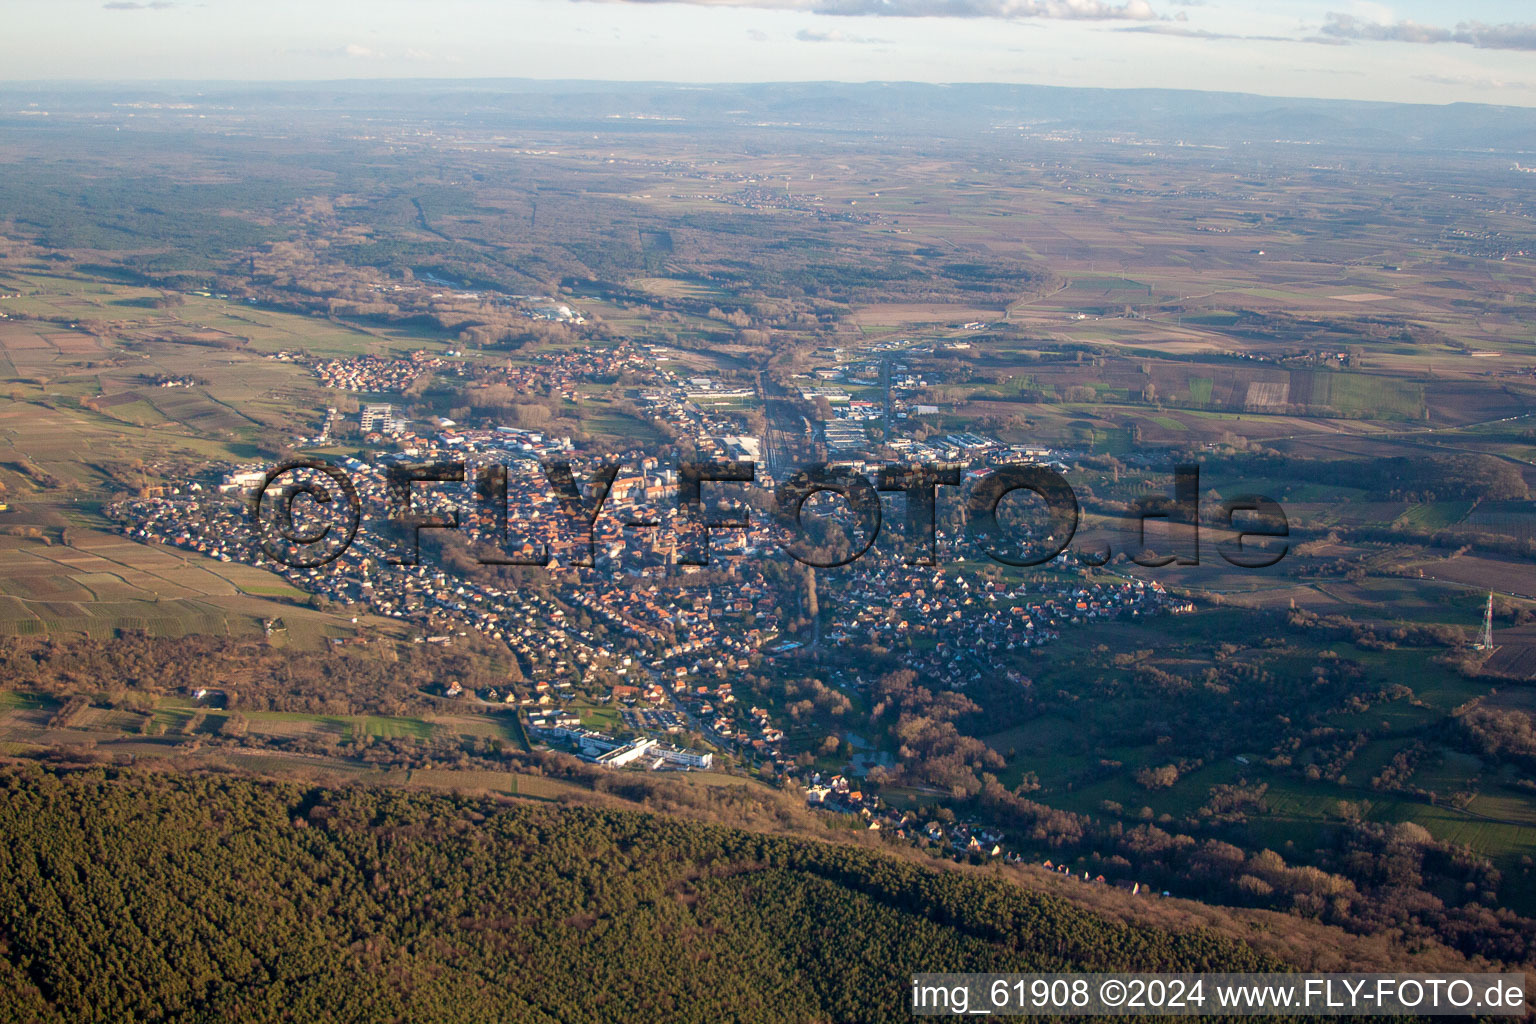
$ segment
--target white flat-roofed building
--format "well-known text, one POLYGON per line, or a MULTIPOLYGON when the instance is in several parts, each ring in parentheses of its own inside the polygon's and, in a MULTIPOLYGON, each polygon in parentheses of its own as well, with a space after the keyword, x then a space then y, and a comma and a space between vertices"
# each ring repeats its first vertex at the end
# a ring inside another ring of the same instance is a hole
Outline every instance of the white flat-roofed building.
POLYGON ((690 749, 670 747, 659 747, 656 751, 660 758, 667 763, 692 768, 707 769, 712 766, 713 754, 708 752, 695 751, 690 749))
POLYGON ((657 746, 657 741, 650 738, 642 738, 609 751, 596 758, 596 763, 610 767, 619 767, 634 761, 653 751, 657 746))

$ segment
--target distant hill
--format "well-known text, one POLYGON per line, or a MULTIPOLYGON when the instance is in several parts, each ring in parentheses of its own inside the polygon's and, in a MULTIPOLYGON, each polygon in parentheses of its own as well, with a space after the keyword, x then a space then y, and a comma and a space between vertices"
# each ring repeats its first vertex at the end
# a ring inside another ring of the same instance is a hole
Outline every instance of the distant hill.
POLYGON ((1062 130, 1086 141, 1135 139, 1166 144, 1227 147, 1307 144, 1378 153, 1470 152, 1530 156, 1536 131, 1536 109, 1463 103, 1436 105, 1271 97, 1246 94, 1154 89, 1100 89, 998 84, 852 83, 813 82, 715 85, 478 79, 474 80, 375 80, 309 83, 178 82, 69 85, 46 83, 7 85, 8 102, 0 103, 0 124, 33 123, 18 113, 34 103, 67 122, 69 113, 120 116, 130 105, 140 126, 156 122, 158 105, 177 105, 163 114, 170 125, 191 109, 207 109, 211 116, 267 114, 293 126, 312 116, 367 114, 386 118, 427 118, 442 126, 581 128, 605 133, 761 129, 833 132, 847 137, 942 138, 1005 143, 1019 127, 1062 130))

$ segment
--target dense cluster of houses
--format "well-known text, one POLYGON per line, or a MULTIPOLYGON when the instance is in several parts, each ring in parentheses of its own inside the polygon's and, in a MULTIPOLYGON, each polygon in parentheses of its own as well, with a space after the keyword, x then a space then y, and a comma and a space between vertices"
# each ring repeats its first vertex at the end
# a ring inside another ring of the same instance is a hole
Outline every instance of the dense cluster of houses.
MULTIPOLYGON (((464 579, 432 564, 402 565, 390 562, 399 549, 389 540, 368 530, 360 530, 355 541, 334 563, 318 568, 292 568, 265 562, 297 585, 343 606, 358 607, 378 615, 425 623, 452 621, 506 643, 528 666, 554 675, 575 673, 575 665, 600 659, 609 654, 565 624, 566 608, 537 591, 511 591, 464 579)), ((129 536, 139 540, 171 544, 224 561, 258 561, 243 493, 233 502, 207 502, 192 494, 175 494, 164 497, 134 500, 112 507, 129 536)), ((364 508, 382 509, 386 500, 382 475, 364 468, 351 474, 364 508)))
MULTIPOLYGON (((401 542, 368 522, 336 563, 313 569, 278 567, 291 581, 340 605, 418 622, 446 635, 444 624, 476 630, 514 650, 530 679, 610 692, 609 699, 675 703, 716 746, 788 768, 780 731, 760 707, 743 714, 726 680, 782 650, 785 615, 793 606, 752 559, 729 556, 775 552, 779 529, 768 516, 753 515, 749 529, 718 532, 710 538, 711 557, 732 566, 728 575, 693 578, 676 572, 678 536, 671 470, 636 451, 614 482, 592 533, 593 567, 574 566, 585 545, 564 516, 539 460, 570 455, 570 441, 512 427, 486 431, 445 430, 430 438, 411 438, 412 452, 383 454, 374 465, 344 460, 364 508, 379 516, 388 507, 384 471, 393 461, 462 460, 472 481, 479 466, 490 461, 507 467, 508 507, 517 511, 501 554, 532 561, 549 552, 554 562, 549 589, 506 589, 461 576, 436 563, 400 564, 401 542), (637 520, 660 525, 635 529, 637 520)), ((1083 584, 1060 581, 1010 585, 973 579, 961 571, 906 566, 868 557, 824 582, 823 603, 832 608, 826 641, 867 642, 906 651, 909 663, 939 685, 960 690, 983 678, 1012 678, 1021 683, 1014 652, 1049 641, 1065 626, 1103 618, 1143 615, 1169 606, 1160 584, 1138 582, 1083 584)), ((251 560, 253 544, 243 490, 260 484, 265 475, 253 466, 226 478, 236 502, 207 501, 201 488, 123 503, 115 509, 131 537, 181 546, 223 560, 251 560)), ((494 534, 497 518, 465 484, 426 487, 416 494, 419 512, 454 504, 471 534, 494 534)))
MULTIPOLYGON (((338 560, 319 569, 291 568, 267 563, 298 585, 340 605, 425 624, 451 623, 507 644, 537 682, 532 700, 547 703, 569 695, 572 680, 590 692, 604 680, 620 680, 608 697, 621 700, 663 695, 696 716, 699 728, 718 747, 787 766, 778 746, 783 734, 758 714, 737 716, 729 682, 713 688, 703 682, 747 669, 762 657, 759 648, 779 635, 781 603, 759 571, 747 563, 733 582, 675 586, 661 581, 676 549, 672 529, 626 530, 622 525, 653 506, 667 506, 666 520, 676 513, 670 501, 672 471, 634 452, 634 469, 615 478, 592 544, 601 562, 593 569, 572 569, 571 558, 583 546, 565 522, 539 460, 570 455, 570 440, 509 427, 491 431, 446 431, 432 438, 410 438, 414 454, 390 453, 371 466, 352 459, 342 461, 366 511, 388 508, 384 471, 394 461, 464 460, 471 480, 485 461, 507 466, 508 506, 518 511, 504 554, 529 559, 551 550, 556 561, 550 589, 506 589, 458 576, 424 558, 413 566, 391 561, 403 553, 397 540, 367 522, 338 560), (576 614, 592 620, 591 629, 572 624, 576 614)), ((254 546, 245 499, 266 477, 260 467, 247 467, 225 476, 230 502, 205 502, 198 483, 161 497, 128 501, 113 510, 134 539, 172 544, 226 561, 252 559, 254 546)), ((435 504, 457 504, 470 532, 494 530, 495 515, 460 492, 457 502, 444 492, 435 504)), ((745 538, 721 535, 711 545, 716 554, 745 549, 745 538)), ((430 495, 418 492, 419 509, 434 508, 430 495)))
POLYGON ((356 392, 381 393, 389 392, 400 393, 410 387, 422 374, 444 366, 443 359, 424 351, 415 351, 405 358, 384 357, 372 355, 317 362, 313 368, 323 387, 356 392))
POLYGON ((507 363, 478 369, 470 393, 476 388, 504 385, 521 394, 532 396, 556 396, 573 401, 581 400, 581 385, 596 382, 612 382, 622 378, 639 385, 660 380, 657 369, 638 346, 626 341, 613 347, 585 347, 540 354, 527 362, 507 363))
POLYGON ((1171 609, 1172 602, 1160 583, 1136 580, 1119 583, 1075 584, 1056 582, 1006 584, 988 580, 974 585, 966 576, 884 562, 859 561, 834 592, 830 602, 835 610, 829 635, 834 642, 861 641, 891 648, 911 648, 908 665, 951 689, 963 689, 982 678, 1009 678, 1022 683, 1011 653, 1056 639, 1062 627, 1099 619, 1133 617, 1171 609))
MULTIPOLYGON (((355 540, 332 564, 317 568, 291 568, 264 561, 297 585, 336 604, 417 623, 426 642, 449 642, 455 633, 473 629, 514 651, 528 681, 480 694, 480 699, 522 705, 534 732, 581 744, 581 719, 570 709, 578 696, 631 709, 667 709, 714 748, 793 773, 782 730, 765 708, 740 704, 729 680, 792 650, 828 643, 871 643, 898 651, 935 685, 961 690, 986 677, 1023 682, 1016 652, 1049 641, 1070 624, 1167 610, 1170 602, 1157 583, 1084 584, 1050 577, 1026 585, 987 582, 940 558, 946 569, 911 567, 883 557, 863 557, 846 572, 824 576, 821 604, 832 609, 815 638, 784 636, 800 599, 764 575, 763 558, 778 557, 783 531, 768 515, 752 514, 748 528, 713 532, 708 538, 711 572, 700 574, 682 565, 684 550, 697 543, 676 506, 676 472, 639 448, 616 454, 620 467, 588 536, 564 511, 542 464, 575 458, 571 439, 519 427, 470 430, 441 419, 433 431, 382 439, 374 462, 342 459, 365 515, 355 540), (413 512, 455 509, 476 553, 549 565, 548 587, 499 586, 455 573, 424 552, 416 565, 399 533, 381 528, 389 509, 386 469, 399 462, 458 462, 466 466, 465 484, 435 484, 414 490, 413 512), (505 468, 507 524, 474 483, 487 465, 505 468)), ((659 348, 624 343, 613 348, 564 350, 500 373, 508 385, 575 396, 582 385, 626 378, 651 412, 706 457, 758 459, 757 439, 738 435, 741 419, 700 398, 729 387, 661 370, 659 348)), ((177 546, 226 561, 254 559, 247 495, 266 480, 264 468, 246 466, 225 476, 220 500, 199 482, 172 487, 159 496, 122 502, 111 509, 130 537, 177 546)), ((328 386, 370 391, 400 390, 440 361, 419 352, 408 359, 334 360, 316 368, 328 386)), ((955 434, 939 440, 971 464, 1019 453, 978 434, 955 434)), ((658 746, 633 754, 677 765, 681 756, 658 746)), ((869 809, 832 785, 828 805, 869 809)), ((367 410, 378 424, 394 413, 381 405, 367 410)), ((959 540, 940 532, 940 542, 953 555, 959 540)), ((627 746, 617 742, 594 759, 627 746)))

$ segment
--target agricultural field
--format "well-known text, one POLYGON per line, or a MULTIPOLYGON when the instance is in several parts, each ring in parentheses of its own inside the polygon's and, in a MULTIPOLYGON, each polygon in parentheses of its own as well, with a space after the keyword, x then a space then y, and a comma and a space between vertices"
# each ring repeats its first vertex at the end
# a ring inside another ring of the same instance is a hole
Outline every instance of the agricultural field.
POLYGON ((52 534, 33 529, 0 535, 0 635, 79 634, 107 640, 121 630, 135 630, 169 638, 197 632, 224 635, 261 635, 264 621, 281 619, 286 627, 276 642, 314 649, 326 638, 356 635, 349 616, 320 613, 304 606, 309 595, 267 571, 236 562, 222 562, 156 546, 148 546, 90 529, 65 527, 52 534))

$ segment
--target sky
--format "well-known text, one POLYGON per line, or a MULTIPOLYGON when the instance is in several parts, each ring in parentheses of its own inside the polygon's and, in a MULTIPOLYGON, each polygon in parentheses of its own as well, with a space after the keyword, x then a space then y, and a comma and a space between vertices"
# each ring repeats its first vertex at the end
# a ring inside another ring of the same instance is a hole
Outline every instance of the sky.
POLYGON ((6 0, 0 11, 0 80, 300 80, 500 77, 672 81, 878 81, 997 82, 1121 88, 1158 87, 1295 96, 1431 103, 1470 102, 1536 106, 1536 5, 1529 0, 1486 0, 1369 2, 1362 0, 684 0, 6 0))

